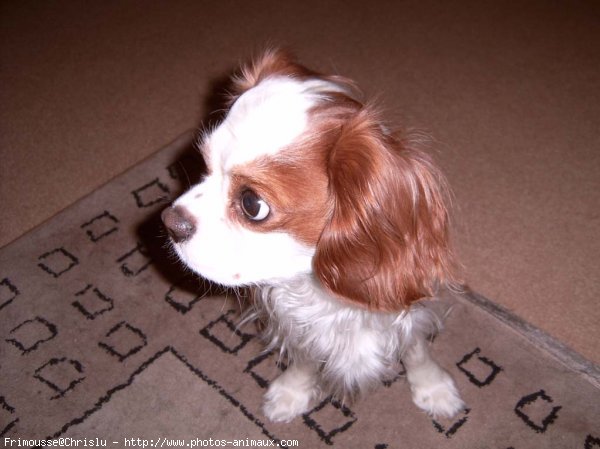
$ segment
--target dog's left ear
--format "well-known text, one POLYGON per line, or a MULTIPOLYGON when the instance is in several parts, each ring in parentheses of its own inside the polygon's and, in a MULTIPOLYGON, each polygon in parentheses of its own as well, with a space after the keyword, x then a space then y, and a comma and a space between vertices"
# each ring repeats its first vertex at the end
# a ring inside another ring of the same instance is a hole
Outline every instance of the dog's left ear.
POLYGON ((434 295, 439 284, 455 282, 453 257, 448 241, 448 214, 445 202, 445 183, 441 174, 426 155, 417 150, 408 148, 398 139, 387 134, 374 113, 367 108, 363 108, 344 124, 337 140, 328 157, 328 169, 331 215, 318 241, 313 262, 314 273, 324 286, 334 294, 372 310, 387 311, 402 310, 418 299, 434 295))

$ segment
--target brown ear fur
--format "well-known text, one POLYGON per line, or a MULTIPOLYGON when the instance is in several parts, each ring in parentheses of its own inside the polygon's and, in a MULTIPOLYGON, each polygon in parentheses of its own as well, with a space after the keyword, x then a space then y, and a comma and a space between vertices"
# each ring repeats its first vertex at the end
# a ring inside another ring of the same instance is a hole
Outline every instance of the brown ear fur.
POLYGON ((338 140, 328 158, 328 169, 332 214, 318 242, 314 259, 314 271, 317 278, 335 294, 373 310, 390 311, 401 310, 422 297, 432 296, 439 283, 454 282, 454 263, 448 240, 448 215, 445 203, 445 183, 443 177, 424 153, 406 147, 397 139, 384 131, 374 113, 367 108, 362 108, 343 126, 338 140))

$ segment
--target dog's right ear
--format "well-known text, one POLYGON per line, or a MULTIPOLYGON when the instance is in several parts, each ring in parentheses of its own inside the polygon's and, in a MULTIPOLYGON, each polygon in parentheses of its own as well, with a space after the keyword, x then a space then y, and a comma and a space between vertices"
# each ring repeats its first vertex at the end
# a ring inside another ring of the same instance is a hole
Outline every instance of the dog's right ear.
POLYGON ((291 52, 281 48, 275 47, 264 50, 260 56, 241 66, 237 73, 232 78, 232 85, 229 94, 229 104, 233 104, 240 95, 258 84, 265 79, 271 76, 285 76, 297 79, 301 79, 317 75, 317 74, 298 63, 291 52))
POLYGON ((317 244, 313 263, 314 275, 332 294, 374 311, 401 311, 420 298, 433 296, 439 285, 456 285, 460 282, 456 276, 456 264, 449 244, 445 181, 441 173, 424 153, 412 148, 385 132, 375 112, 365 107, 348 120, 341 129, 337 142, 327 157, 331 214, 317 244))

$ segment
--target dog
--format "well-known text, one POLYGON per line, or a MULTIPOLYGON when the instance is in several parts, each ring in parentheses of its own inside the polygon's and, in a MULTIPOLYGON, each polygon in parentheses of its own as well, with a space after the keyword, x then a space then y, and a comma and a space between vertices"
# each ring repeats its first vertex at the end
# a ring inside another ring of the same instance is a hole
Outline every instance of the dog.
POLYGON ((311 403, 326 393, 350 401, 398 373, 402 362, 415 404, 433 417, 452 417, 465 406, 450 375, 433 360, 428 350, 428 337, 438 331, 442 319, 430 299, 443 287, 459 288, 457 264, 450 246, 446 183, 441 173, 409 135, 390 131, 375 107, 362 101, 356 83, 336 75, 323 75, 302 66, 286 51, 271 48, 233 75, 227 113, 221 124, 203 133, 197 145, 208 167, 206 176, 161 213, 175 253, 187 267, 212 282, 231 287, 251 287, 255 293, 249 318, 260 320, 267 351, 278 350, 288 367, 271 383, 264 397, 263 411, 270 421, 288 422, 311 409, 311 403))

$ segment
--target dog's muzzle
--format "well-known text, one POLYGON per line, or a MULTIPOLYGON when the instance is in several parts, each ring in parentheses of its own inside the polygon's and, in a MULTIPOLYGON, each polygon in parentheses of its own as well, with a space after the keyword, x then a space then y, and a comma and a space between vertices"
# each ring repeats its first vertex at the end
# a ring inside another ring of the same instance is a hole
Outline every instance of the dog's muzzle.
POLYGON ((180 243, 185 241, 192 237, 196 229, 196 222, 194 217, 184 208, 180 206, 173 206, 164 210, 161 215, 162 220, 170 237, 176 242, 180 243))

